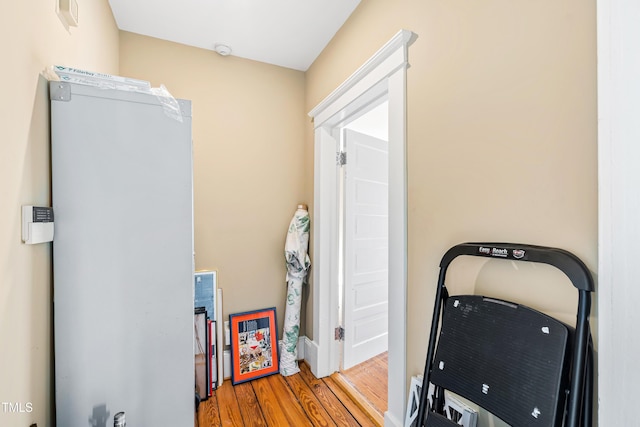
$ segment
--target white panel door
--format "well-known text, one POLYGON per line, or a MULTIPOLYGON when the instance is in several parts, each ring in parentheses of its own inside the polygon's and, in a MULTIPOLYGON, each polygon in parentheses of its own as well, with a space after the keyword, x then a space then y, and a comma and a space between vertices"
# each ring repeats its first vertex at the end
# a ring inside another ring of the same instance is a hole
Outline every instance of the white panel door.
POLYGON ((345 331, 343 369, 347 369, 373 357, 387 350, 388 324, 388 142, 347 129, 345 135, 347 158, 345 173, 345 194, 344 241, 345 247, 344 274, 344 325, 345 331))

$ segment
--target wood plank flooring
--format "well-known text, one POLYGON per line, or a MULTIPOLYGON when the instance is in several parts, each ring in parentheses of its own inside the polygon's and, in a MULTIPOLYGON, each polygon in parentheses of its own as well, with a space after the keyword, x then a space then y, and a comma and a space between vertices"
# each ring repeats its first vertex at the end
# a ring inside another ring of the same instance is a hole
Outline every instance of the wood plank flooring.
MULTIPOLYGON (((300 366, 301 372, 287 377, 277 374, 234 386, 227 380, 217 389, 212 397, 201 403, 195 424, 196 427, 238 426, 283 427, 325 426, 374 427, 381 425, 364 411, 361 406, 353 400, 333 377, 318 379, 314 377, 306 363, 302 362, 300 366)), ((384 387, 386 394, 386 380, 384 387)), ((386 399, 384 405, 386 411, 386 399)))
POLYGON ((385 352, 365 362, 344 371, 332 375, 332 378, 340 384, 343 389, 347 390, 356 403, 377 422, 382 426, 384 423, 384 413, 387 409, 388 401, 388 353, 385 352))

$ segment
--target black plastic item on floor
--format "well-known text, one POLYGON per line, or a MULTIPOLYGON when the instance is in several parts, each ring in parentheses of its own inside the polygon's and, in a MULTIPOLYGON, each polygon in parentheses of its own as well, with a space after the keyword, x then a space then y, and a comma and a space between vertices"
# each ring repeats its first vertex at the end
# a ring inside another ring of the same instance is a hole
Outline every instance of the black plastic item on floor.
POLYGON ((458 425, 442 415, 444 389, 472 401, 512 426, 577 427, 592 427, 593 373, 591 339, 589 324, 591 294, 594 290, 592 277, 588 269, 575 255, 560 249, 536 246, 504 243, 464 243, 448 250, 440 262, 440 273, 424 372, 424 381, 435 385, 433 404, 429 405, 426 386, 422 388, 417 426, 440 427, 458 425), (445 284, 446 272, 451 262, 461 255, 550 264, 565 273, 579 292, 576 327, 570 327, 555 319, 523 305, 478 295, 449 296, 445 284))

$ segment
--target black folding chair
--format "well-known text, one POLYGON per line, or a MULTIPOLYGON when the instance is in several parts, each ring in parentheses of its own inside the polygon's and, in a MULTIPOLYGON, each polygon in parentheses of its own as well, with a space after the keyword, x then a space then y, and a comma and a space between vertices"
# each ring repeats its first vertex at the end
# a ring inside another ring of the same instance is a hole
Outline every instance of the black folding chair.
POLYGON ((555 248, 505 243, 466 243, 451 247, 442 258, 424 373, 417 423, 419 427, 447 427, 459 425, 445 417, 443 410, 445 390, 468 399, 514 427, 542 426, 547 427, 592 427, 593 359, 589 320, 591 297, 594 287, 590 272, 581 260, 567 251, 555 248), (564 272, 578 291, 579 295, 575 328, 523 305, 479 295, 465 295, 449 296, 445 283, 446 270, 454 259, 462 255, 549 264, 564 272), (435 386, 431 405, 428 400, 429 382, 435 386))

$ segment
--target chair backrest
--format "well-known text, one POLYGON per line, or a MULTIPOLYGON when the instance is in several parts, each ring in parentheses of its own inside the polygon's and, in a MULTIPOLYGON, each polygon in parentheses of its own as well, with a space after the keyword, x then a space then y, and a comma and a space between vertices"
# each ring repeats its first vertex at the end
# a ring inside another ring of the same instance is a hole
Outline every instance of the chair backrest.
POLYGON ((522 305, 476 295, 449 296, 443 309, 442 323, 430 379, 432 383, 472 401, 512 426, 561 426, 566 402, 566 393, 569 374, 571 349, 569 345, 572 329, 555 319, 522 305))

